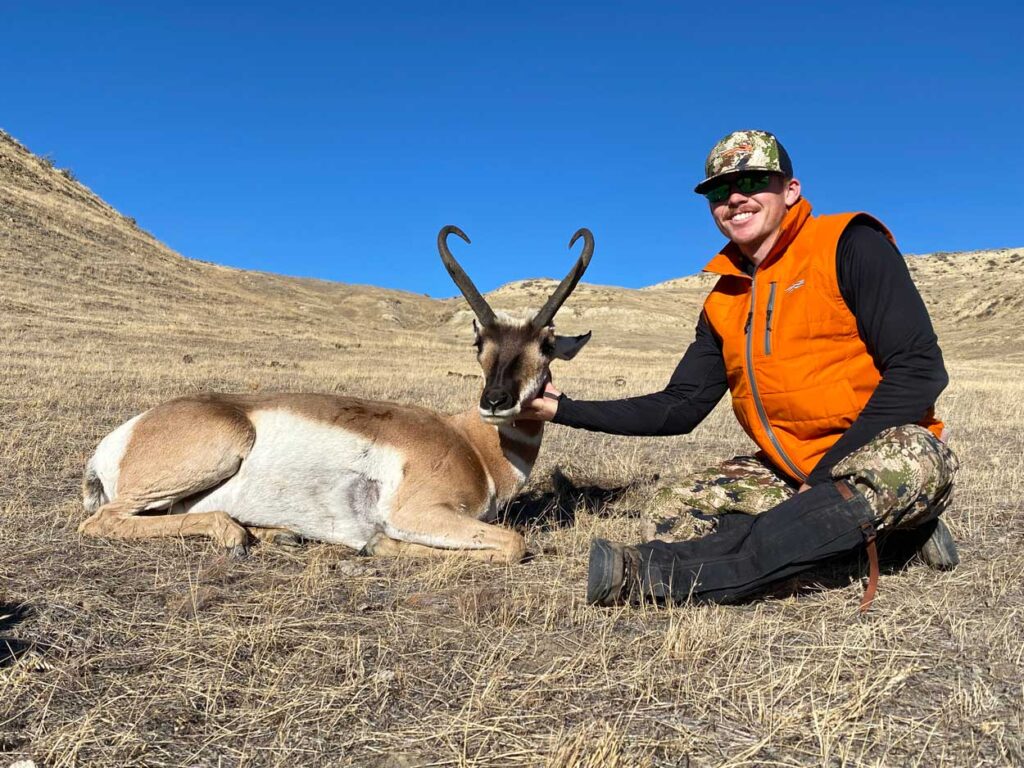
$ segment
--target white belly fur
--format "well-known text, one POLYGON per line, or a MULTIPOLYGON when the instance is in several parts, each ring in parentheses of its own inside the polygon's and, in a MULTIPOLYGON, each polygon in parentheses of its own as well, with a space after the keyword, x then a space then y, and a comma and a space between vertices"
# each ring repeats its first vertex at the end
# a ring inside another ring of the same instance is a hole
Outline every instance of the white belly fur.
POLYGON ((319 423, 283 410, 267 410, 250 414, 257 433, 253 447, 236 474, 211 493, 186 506, 189 513, 221 510, 243 524, 285 528, 308 538, 362 548, 374 533, 383 529, 403 473, 403 460, 397 451, 335 426, 319 423))

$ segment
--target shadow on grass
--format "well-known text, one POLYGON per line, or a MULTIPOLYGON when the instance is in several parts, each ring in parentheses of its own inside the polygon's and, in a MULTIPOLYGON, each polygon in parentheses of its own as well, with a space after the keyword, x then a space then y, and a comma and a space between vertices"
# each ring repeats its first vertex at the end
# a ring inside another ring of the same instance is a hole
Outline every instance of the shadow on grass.
MULTIPOLYGON (((33 614, 31 606, 21 603, 0 603, 0 632, 5 633, 17 626, 33 614)), ((20 640, 0 635, 0 668, 8 667, 27 652, 37 646, 35 643, 20 640)))
POLYGON ((520 495, 511 501, 499 515, 498 522, 514 528, 538 528, 542 530, 552 530, 574 526, 578 511, 583 510, 590 514, 603 517, 612 516, 639 517, 642 512, 616 509, 612 511, 609 507, 635 488, 657 478, 634 481, 624 485, 606 488, 598 485, 578 485, 557 466, 551 474, 551 491, 532 491, 520 495))

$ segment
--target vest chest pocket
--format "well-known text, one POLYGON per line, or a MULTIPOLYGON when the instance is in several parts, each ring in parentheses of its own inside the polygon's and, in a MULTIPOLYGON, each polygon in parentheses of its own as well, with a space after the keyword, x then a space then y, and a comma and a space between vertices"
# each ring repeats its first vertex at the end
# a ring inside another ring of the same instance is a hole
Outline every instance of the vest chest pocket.
POLYGON ((764 325, 755 347, 763 356, 783 356, 787 358, 804 353, 807 344, 813 344, 820 340, 833 338, 837 335, 845 336, 847 331, 838 324, 835 315, 812 276, 803 277, 796 276, 769 283, 765 286, 767 294, 763 308, 764 325))
POLYGON ((769 286, 769 294, 766 311, 766 315, 764 337, 764 354, 767 356, 772 354, 772 337, 773 321, 777 322, 776 306, 777 282, 772 281, 769 286))

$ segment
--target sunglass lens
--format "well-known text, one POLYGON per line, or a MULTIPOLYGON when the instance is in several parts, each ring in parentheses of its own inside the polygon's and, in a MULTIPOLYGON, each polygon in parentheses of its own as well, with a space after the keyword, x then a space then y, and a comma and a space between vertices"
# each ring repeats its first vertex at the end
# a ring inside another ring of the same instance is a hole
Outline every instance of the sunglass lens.
POLYGON ((736 182, 737 188, 745 195, 755 194, 764 190, 771 184, 771 178, 770 174, 756 174, 758 175, 743 176, 739 177, 736 182))
POLYGON ((718 203, 728 199, 730 192, 730 185, 726 183, 712 188, 705 193, 707 200, 712 203, 718 203))

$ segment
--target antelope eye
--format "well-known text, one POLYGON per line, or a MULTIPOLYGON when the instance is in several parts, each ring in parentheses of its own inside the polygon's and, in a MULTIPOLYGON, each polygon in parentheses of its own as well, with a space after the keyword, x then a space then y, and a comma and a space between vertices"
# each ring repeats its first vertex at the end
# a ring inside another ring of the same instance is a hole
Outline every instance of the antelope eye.
POLYGON ((549 339, 546 339, 541 342, 540 349, 542 354, 547 357, 550 357, 554 354, 555 348, 554 342, 549 339))

